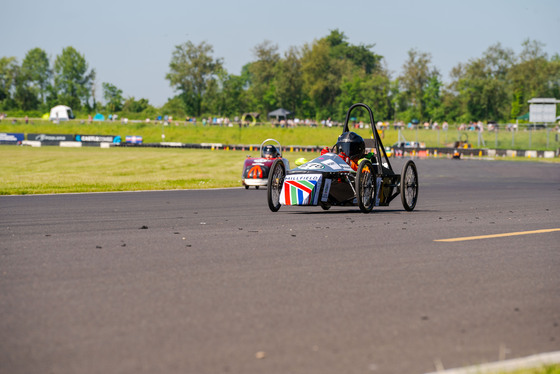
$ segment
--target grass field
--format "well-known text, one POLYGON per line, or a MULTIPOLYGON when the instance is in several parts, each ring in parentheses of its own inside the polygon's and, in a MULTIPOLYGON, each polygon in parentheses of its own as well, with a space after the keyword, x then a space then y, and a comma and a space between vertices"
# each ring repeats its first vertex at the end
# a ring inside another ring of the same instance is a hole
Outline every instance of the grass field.
MULTIPOLYGON (((241 175, 244 161, 247 155, 257 156, 258 152, 238 151, 155 148, 113 148, 105 149, 97 147, 70 148, 50 147, 38 148, 15 146, 0 146, 0 156, 3 166, 0 170, 0 194, 30 194, 119 191, 215 188, 241 186, 241 175)), ((285 153, 286 158, 292 163, 299 157, 310 157, 310 153, 285 153)))
POLYGON ((500 372, 495 374, 560 374, 560 365, 547 365, 539 368, 529 369, 522 369, 514 371, 506 372, 500 372))
MULTIPOLYGON (((193 125, 182 122, 173 122, 166 126, 156 123, 130 123, 126 125, 116 122, 94 122, 90 124, 83 124, 78 121, 69 121, 56 124, 41 120, 34 120, 27 125, 21 121, 15 124, 5 121, 0 122, 0 132, 66 134, 120 135, 123 139, 128 135, 142 136, 145 143, 156 143, 162 141, 162 133, 165 141, 187 143, 201 143, 208 142, 228 144, 260 144, 265 138, 275 138, 283 145, 293 145, 310 146, 333 145, 341 131, 341 128, 306 127, 282 128, 273 127, 269 124, 251 127, 229 127, 193 125)), ((445 147, 460 139, 467 140, 474 148, 554 150, 560 147, 559 134, 551 130, 528 131, 522 130, 513 133, 502 129, 499 133, 482 132, 480 140, 477 132, 459 131, 451 128, 447 131, 419 130, 403 130, 401 134, 406 140, 423 142, 429 147, 445 147)), ((399 134, 397 130, 390 128, 382 133, 384 145, 391 145, 398 141, 399 134)), ((364 137, 371 137, 371 129, 352 129, 364 137)))

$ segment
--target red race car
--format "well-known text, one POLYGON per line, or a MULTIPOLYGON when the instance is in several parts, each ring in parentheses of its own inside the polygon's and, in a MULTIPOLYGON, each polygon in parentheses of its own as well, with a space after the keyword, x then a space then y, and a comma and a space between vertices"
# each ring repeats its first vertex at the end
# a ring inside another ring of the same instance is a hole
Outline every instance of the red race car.
POLYGON ((254 158, 249 156, 245 159, 242 176, 242 183, 247 190, 251 186, 255 186, 256 190, 261 186, 267 186, 270 167, 276 159, 281 159, 285 164, 287 169, 289 170, 289 164, 288 160, 282 157, 282 148, 279 142, 274 139, 266 139, 260 146, 260 158, 254 158), (271 144, 266 143, 275 143, 275 145, 271 144))

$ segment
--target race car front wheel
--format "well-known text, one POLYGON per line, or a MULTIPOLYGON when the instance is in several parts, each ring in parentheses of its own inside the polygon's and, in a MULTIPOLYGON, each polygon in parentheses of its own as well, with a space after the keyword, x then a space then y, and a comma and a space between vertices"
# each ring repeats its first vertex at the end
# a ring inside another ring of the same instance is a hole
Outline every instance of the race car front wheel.
POLYGON ((410 159, 403 167, 401 175, 400 189, 401 199, 403 206, 407 211, 411 211, 414 209, 417 202, 418 194, 418 175, 415 163, 410 159))
POLYGON ((270 169, 268 180, 267 197, 269 207, 272 212, 277 212, 280 208, 280 195, 286 173, 285 167, 283 161, 280 159, 276 159, 273 163, 270 169))
POLYGON ((369 160, 363 160, 360 164, 357 171, 355 183, 356 195, 359 208, 364 213, 370 213, 374 206, 376 198, 375 177, 373 166, 369 160))

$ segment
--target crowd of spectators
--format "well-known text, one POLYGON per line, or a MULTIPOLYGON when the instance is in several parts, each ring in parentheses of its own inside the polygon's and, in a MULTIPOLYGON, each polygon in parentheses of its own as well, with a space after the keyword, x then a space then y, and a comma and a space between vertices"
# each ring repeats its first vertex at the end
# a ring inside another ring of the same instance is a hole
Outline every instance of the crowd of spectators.
MULTIPOLYGON (((265 121, 259 118, 242 118, 235 116, 232 121, 229 117, 204 117, 200 118, 192 117, 186 117, 184 121, 178 120, 166 115, 167 116, 159 116, 154 119, 147 118, 142 122, 168 125, 173 124, 177 126, 182 125, 206 126, 243 127, 254 125, 271 125, 275 127, 285 128, 304 127, 340 127, 344 126, 344 122, 334 121, 330 118, 318 121, 312 119, 286 118, 279 119, 273 118, 269 118, 265 121)), ((379 121, 376 124, 378 130, 388 130, 392 128, 395 130, 403 129, 414 130, 440 130, 447 131, 451 127, 459 131, 470 131, 474 132, 497 131, 501 128, 496 122, 492 122, 484 123, 480 121, 456 124, 450 126, 446 120, 440 123, 438 121, 421 123, 415 120, 409 122, 399 121, 392 122, 386 121, 379 121)), ((371 128, 368 122, 352 120, 349 126, 354 129, 371 128)), ((509 123, 501 126, 508 131, 517 131, 525 128, 525 124, 521 126, 516 123, 509 123)), ((129 122, 128 118, 121 118, 116 115, 109 114, 107 119, 110 121, 120 120, 123 125, 129 122)), ((7 113, 0 113, 0 121, 7 118, 7 113)), ((553 131, 560 131, 560 124, 556 123, 553 131)), ((88 124, 96 120, 90 115, 88 119, 88 124)), ((17 119, 14 118, 12 122, 17 124, 17 119)), ((26 115, 25 122, 27 124, 29 120, 26 115)), ((539 126, 533 125, 536 130, 539 126)))

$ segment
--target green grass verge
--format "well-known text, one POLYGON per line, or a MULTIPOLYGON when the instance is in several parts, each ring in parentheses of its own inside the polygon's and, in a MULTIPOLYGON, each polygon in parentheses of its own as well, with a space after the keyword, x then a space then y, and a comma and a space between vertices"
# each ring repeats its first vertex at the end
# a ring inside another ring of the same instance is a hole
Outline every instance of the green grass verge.
POLYGON ((542 367, 530 369, 523 369, 512 371, 508 371, 506 372, 502 371, 495 373, 498 374, 560 374, 560 365, 547 365, 542 367))
MULTIPOLYGON (((114 148, 84 147, 80 148, 0 146, 0 157, 3 161, 3 166, 0 170, 0 195, 89 192, 152 190, 213 188, 241 186, 241 175, 244 161, 247 155, 258 156, 258 151, 240 151, 179 149, 163 148, 114 148)), ((313 157, 310 153, 288 152, 284 155, 292 163, 299 157, 313 157)))
MULTIPOLYGON (((228 144, 260 144, 264 139, 272 137, 280 141, 282 145, 293 145, 312 146, 333 145, 343 129, 318 127, 276 128, 269 124, 251 127, 229 127, 193 125, 182 122, 173 122, 166 127, 159 123, 130 123, 126 125, 116 122, 95 122, 90 124, 73 121, 62 122, 57 125, 45 120, 34 120, 27 125, 21 121, 14 124, 5 120, 0 123, 0 132, 66 134, 119 135, 123 137, 130 135, 142 136, 145 143, 156 143, 162 141, 162 134, 165 135, 165 141, 173 142, 192 143, 210 142, 228 144)), ((409 141, 423 142, 429 147, 447 147, 460 138, 465 139, 475 148, 554 150, 560 147, 560 135, 551 130, 527 131, 521 130, 514 133, 503 130, 497 133, 483 132, 479 142, 478 133, 465 131, 459 132, 453 128, 447 131, 417 130, 403 130, 402 135, 409 141)), ((383 132, 383 144, 391 145, 398 141, 398 131, 392 128, 383 132)), ((371 129, 353 129, 364 137, 371 137, 371 129)))

